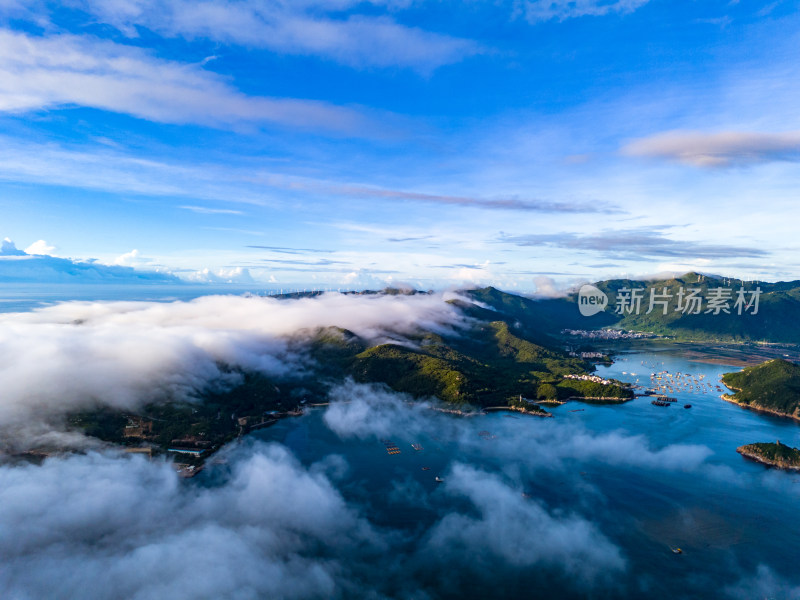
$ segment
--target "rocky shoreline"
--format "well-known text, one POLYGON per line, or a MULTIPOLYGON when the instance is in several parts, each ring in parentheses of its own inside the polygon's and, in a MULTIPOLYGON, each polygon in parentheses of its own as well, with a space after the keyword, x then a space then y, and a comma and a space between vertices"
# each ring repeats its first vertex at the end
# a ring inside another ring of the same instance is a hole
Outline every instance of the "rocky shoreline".
POLYGON ((737 400, 734 395, 727 394, 723 394, 719 397, 725 401, 738 406, 742 408, 769 415, 778 417, 791 419, 795 421, 800 421, 800 416, 786 413, 783 412, 757 406, 750 405, 737 400))
POLYGON ((523 408, 519 407, 507 406, 497 406, 493 407, 486 407, 482 410, 485 412, 489 412, 506 411, 517 412, 533 416, 544 417, 553 417, 554 415, 545 411, 533 411, 523 408))
POLYGON ((800 471, 800 463, 794 463, 783 460, 779 460, 771 459, 762 455, 757 449, 757 445, 752 444, 737 447, 737 452, 746 458, 767 466, 785 470, 800 471))

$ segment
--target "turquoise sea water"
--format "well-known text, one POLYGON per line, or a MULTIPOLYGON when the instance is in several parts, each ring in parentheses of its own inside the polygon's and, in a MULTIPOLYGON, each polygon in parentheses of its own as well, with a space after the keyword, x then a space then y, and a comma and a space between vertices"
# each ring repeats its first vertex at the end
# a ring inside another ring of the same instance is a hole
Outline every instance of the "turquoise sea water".
MULTIPOLYGON (((373 524, 402 533, 393 552, 409 561, 416 580, 426 582, 433 597, 613 597, 720 597, 727 593, 748 598, 765 574, 783 583, 783 598, 793 594, 790 585, 797 585, 796 557, 800 539, 800 475, 767 469, 736 454, 736 447, 746 443, 776 440, 800 447, 800 428, 792 421, 760 415, 721 400, 715 388, 706 393, 674 392, 680 402, 667 408, 650 405, 650 398, 638 398, 622 405, 595 405, 572 402, 550 409, 556 418, 546 419, 501 413, 466 419, 432 412, 415 422, 400 420, 396 431, 341 438, 325 424, 325 408, 312 409, 305 417, 284 420, 251 436, 255 439, 283 444, 307 466, 335 457, 347 465, 337 483, 346 500, 361 508, 373 524), (580 585, 554 565, 515 566, 502 557, 474 560, 466 548, 458 576, 448 577, 446 586, 437 576, 442 564, 419 565, 414 554, 429 541, 430 531, 449 513, 475 514, 475 509, 447 484, 458 463, 496 476, 527 501, 538 503, 557 518, 571 514, 589 522, 619 549, 626 568, 580 585), (402 451, 398 455, 385 452, 386 437, 402 451), (673 554, 672 547, 681 547, 683 554, 673 554), (446 481, 442 485, 434 481, 438 474, 446 481)), ((715 387, 721 374, 737 368, 691 362, 667 351, 624 354, 610 367, 600 367, 599 374, 648 384, 650 372, 663 370, 703 375, 715 387)), ((201 484, 222 484, 227 465, 212 465, 198 479, 201 484)))
MULTIPOLYGON (((742 458, 735 451, 741 444, 779 440, 800 447, 800 428, 795 422, 750 412, 720 399, 716 386, 721 375, 738 367, 691 362, 668 348, 619 354, 614 365, 598 368, 598 374, 650 386, 650 372, 662 371, 703 374, 713 387, 705 393, 673 391, 679 402, 669 407, 654 407, 646 397, 620 405, 596 405, 573 402, 547 409, 556 416, 550 420, 501 412, 467 419, 405 406, 384 412, 378 403, 355 436, 335 431, 325 419, 330 408, 318 408, 255 433, 221 452, 188 486, 223 486, 236 462, 248 458, 263 443, 285 446, 304 465, 329 477, 344 499, 391 543, 386 551, 369 559, 370 573, 363 572, 364 589, 378 589, 387 596, 430 598, 636 598, 800 598, 800 574, 795 567, 800 541, 800 474, 772 470, 742 458), (581 563, 592 553, 582 542, 556 535, 545 542, 554 544, 552 561, 543 550, 539 526, 527 511, 533 505, 541 507, 553 522, 576 521, 595 528, 598 554, 619 554, 622 566, 599 571, 589 563, 582 574, 581 563), (477 524, 478 538, 451 540, 445 552, 432 541, 454 514, 477 524), (475 503, 484 487, 504 486, 490 498, 488 511, 475 503), (572 551, 579 563, 577 570, 562 568, 572 551), (478 490, 465 490, 464 478, 474 477, 478 490), (401 453, 386 453, 389 439, 401 453)), ((210 293, 245 293, 247 289, 159 286, 77 286, 73 289, 21 286, 0 287, 0 312, 22 311, 64 300, 186 300, 210 293)))

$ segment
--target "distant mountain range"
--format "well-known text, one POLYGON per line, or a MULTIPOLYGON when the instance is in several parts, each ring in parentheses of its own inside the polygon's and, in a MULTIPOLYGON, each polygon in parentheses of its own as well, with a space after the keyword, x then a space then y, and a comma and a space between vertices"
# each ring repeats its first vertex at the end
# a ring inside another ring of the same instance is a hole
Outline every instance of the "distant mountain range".
POLYGON ((470 291, 472 297, 505 314, 516 315, 522 324, 540 334, 553 334, 565 329, 589 330, 610 327, 670 336, 686 341, 754 341, 800 343, 800 281, 770 283, 745 281, 690 272, 680 277, 650 281, 621 279, 598 282, 593 285, 608 297, 606 308, 592 316, 583 316, 579 310, 579 292, 574 292, 562 298, 536 300, 504 293, 491 287, 470 291))

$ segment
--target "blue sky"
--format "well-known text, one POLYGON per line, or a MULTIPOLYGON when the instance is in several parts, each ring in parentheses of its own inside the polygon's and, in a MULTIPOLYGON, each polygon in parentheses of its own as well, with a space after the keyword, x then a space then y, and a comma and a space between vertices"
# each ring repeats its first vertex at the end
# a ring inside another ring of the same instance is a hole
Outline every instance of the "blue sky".
POLYGON ((58 3, 0 0, 0 233, 31 253, 174 273, 191 280, 259 282, 276 287, 374 287, 398 281, 426 288, 485 283, 527 291, 576 281, 694 269, 756 279, 800 279, 795 223, 800 147, 800 75, 798 2, 621 0, 373 1, 72 0, 58 3))

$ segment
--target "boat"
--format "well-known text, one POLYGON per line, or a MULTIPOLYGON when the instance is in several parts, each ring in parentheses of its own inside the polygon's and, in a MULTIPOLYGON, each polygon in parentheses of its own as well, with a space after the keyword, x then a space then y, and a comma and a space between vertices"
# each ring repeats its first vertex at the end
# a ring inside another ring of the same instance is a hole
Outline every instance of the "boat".
POLYGON ((675 554, 682 554, 682 549, 678 547, 671 547, 671 551, 675 554))
POLYGON ((693 406, 690 404, 685 404, 684 407, 685 409, 689 409, 693 406))
POLYGON ((663 401, 659 400, 654 400, 650 403, 657 406, 670 406, 670 403, 668 402, 663 401))
POLYGON ((441 477, 437 476, 436 475, 435 480, 438 483, 442 483, 444 481, 441 477))
POLYGON ((423 466, 422 469, 424 471, 428 471, 432 468, 431 467, 423 466))

